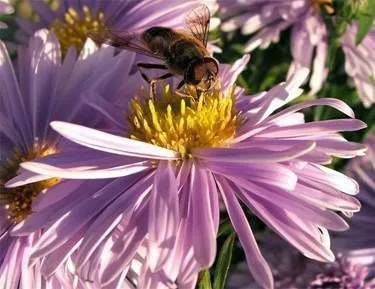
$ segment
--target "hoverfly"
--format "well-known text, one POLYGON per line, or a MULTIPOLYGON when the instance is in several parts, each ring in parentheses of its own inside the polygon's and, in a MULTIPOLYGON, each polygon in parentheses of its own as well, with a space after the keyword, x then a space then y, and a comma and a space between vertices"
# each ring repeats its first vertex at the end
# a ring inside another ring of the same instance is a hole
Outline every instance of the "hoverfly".
POLYGON ((166 73, 152 80, 166 79, 175 75, 180 75, 184 78, 177 88, 181 88, 183 84, 190 84, 195 86, 198 91, 206 91, 213 87, 216 82, 219 69, 217 60, 210 56, 207 50, 208 33, 210 20, 210 12, 206 5, 201 5, 186 14, 184 23, 187 30, 182 31, 169 28, 156 26, 139 33, 106 31, 101 35, 88 35, 98 44, 107 43, 112 46, 133 51, 148 56, 150 56, 163 61, 163 64, 141 63, 137 64, 143 78, 150 83, 151 81, 143 71, 143 69, 150 69, 169 70, 166 73))

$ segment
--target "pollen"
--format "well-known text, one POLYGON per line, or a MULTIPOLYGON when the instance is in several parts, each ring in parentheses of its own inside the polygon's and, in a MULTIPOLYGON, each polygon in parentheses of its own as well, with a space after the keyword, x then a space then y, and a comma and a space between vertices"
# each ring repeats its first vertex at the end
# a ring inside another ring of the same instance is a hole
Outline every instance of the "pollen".
POLYGON ((97 33, 105 30, 106 28, 104 18, 104 14, 101 12, 92 12, 89 7, 83 5, 82 11, 79 12, 72 8, 69 8, 62 19, 58 19, 53 22, 50 28, 55 34, 59 40, 61 47, 62 54, 65 55, 69 47, 74 46, 76 47, 77 51, 81 51, 87 38, 89 33, 97 33))
POLYGON ((161 95, 157 100, 152 98, 140 100, 137 96, 132 100, 130 106, 130 114, 129 118, 132 128, 130 138, 150 143, 179 152, 182 159, 191 157, 191 150, 194 148, 226 146, 224 145, 234 137, 240 120, 239 114, 235 110, 233 94, 233 89, 225 95, 217 89, 201 93, 198 97, 193 89, 189 90, 186 96, 181 96, 179 93, 171 92, 170 87, 166 85, 161 95))
POLYGON ((8 218, 14 222, 19 223, 32 213, 32 202, 40 193, 51 187, 59 182, 59 179, 54 178, 14 188, 5 188, 4 185, 7 181, 18 175, 19 167, 19 163, 32 160, 36 158, 42 157, 56 153, 56 149, 48 146, 35 143, 33 147, 28 152, 24 153, 17 149, 13 152, 9 158, 5 160, 0 168, 0 205, 4 206, 7 212, 8 218))

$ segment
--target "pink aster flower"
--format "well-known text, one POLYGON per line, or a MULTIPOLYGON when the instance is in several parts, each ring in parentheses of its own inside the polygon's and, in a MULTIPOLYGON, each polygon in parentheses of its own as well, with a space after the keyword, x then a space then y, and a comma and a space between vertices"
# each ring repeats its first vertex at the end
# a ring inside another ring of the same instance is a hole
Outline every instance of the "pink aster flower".
MULTIPOLYGON (((357 182, 325 166, 334 157, 349 158, 364 154, 365 146, 345 140, 338 132, 359 130, 367 125, 355 119, 353 111, 342 101, 334 99, 322 99, 305 102, 274 112, 303 93, 299 87, 305 80, 308 70, 299 70, 286 82, 253 97, 245 97, 241 89, 233 90, 234 81, 249 58, 245 56, 231 67, 220 67, 221 86, 198 96, 188 88, 184 93, 192 97, 182 97, 169 86, 156 90, 156 96, 146 91, 130 98, 125 97, 122 113, 116 113, 108 106, 99 108, 118 125, 117 130, 102 131, 79 125, 60 121, 51 122, 52 128, 73 142, 82 145, 85 149, 68 155, 64 152, 35 161, 22 163, 23 168, 45 176, 79 180, 113 178, 112 182, 90 197, 78 203, 59 202, 59 206, 50 207, 26 220, 13 231, 17 234, 27 234, 43 225, 58 210, 62 212, 53 227, 46 230, 35 250, 35 257, 43 257, 89 225, 76 262, 78 269, 89 260, 91 252, 102 248, 103 242, 125 218, 127 227, 121 241, 113 244, 111 249, 114 254, 112 262, 100 277, 102 284, 106 284, 118 276, 127 266, 142 242, 147 241, 147 257, 142 271, 146 272, 140 279, 141 288, 157 288, 147 281, 148 274, 156 274, 160 280, 166 279, 182 288, 193 288, 199 271, 212 265, 216 254, 216 235, 219 223, 219 201, 223 202, 245 252, 247 261, 255 280, 264 288, 273 288, 273 280, 270 268, 261 253, 241 205, 245 204, 256 215, 306 256, 321 261, 334 261, 334 256, 329 247, 329 230, 345 230, 349 226, 336 212, 350 214, 359 210, 360 204, 351 196, 358 192, 357 182), (306 122, 300 110, 317 105, 326 105, 337 109, 351 118, 310 122, 306 122), (96 153, 105 156, 102 160, 89 157, 96 153), (55 239, 56 234, 65 238, 55 239), (184 256, 190 256, 188 264, 184 256)), ((9 188, 29 181, 30 175, 21 176, 8 183, 9 188)), ((127 91, 121 88, 125 96, 127 91)))
POLYGON ((375 136, 373 132, 365 142, 368 148, 368 152, 366 156, 350 161, 346 168, 349 175, 350 175, 358 181, 360 189, 359 198, 362 204, 361 212, 353 216, 350 221, 352 229, 340 234, 335 239, 336 248, 347 255, 349 259, 355 262, 369 266, 371 275, 375 276, 375 238, 372 233, 375 223, 374 217, 375 213, 375 184, 374 180, 375 172, 375 136))
MULTIPOLYGON (((13 65, 4 45, 0 42, 0 148, 0 288, 15 289, 22 283, 22 288, 40 288, 40 282, 44 282, 47 288, 58 288, 55 276, 46 281, 41 277, 40 264, 35 262, 35 266, 29 267, 29 258, 32 254, 32 248, 40 239, 41 229, 19 237, 11 235, 12 229, 41 207, 46 206, 75 190, 81 190, 83 182, 68 183, 63 180, 51 179, 40 176, 34 178, 33 184, 12 188, 5 188, 4 184, 20 172, 19 164, 23 161, 54 154, 65 146, 68 151, 70 146, 50 128, 49 123, 57 119, 94 126, 102 122, 100 114, 93 116, 91 107, 84 105, 84 91, 89 88, 105 89, 110 94, 112 85, 110 81, 118 82, 125 78, 133 65, 134 54, 126 52, 114 57, 114 49, 109 47, 98 51, 93 42, 87 41, 79 57, 73 47, 67 51, 64 61, 62 61, 59 43, 53 33, 41 29, 32 37, 27 47, 19 49, 17 63, 13 65), (94 85, 99 78, 102 83, 98 86, 94 85), (44 199, 45 193, 50 198, 44 199)), ((55 254, 53 261, 58 275, 64 275, 60 270, 65 270, 65 256, 55 254)), ((85 186, 85 191, 90 191, 90 186, 85 186)), ((103 180, 98 183, 103 186, 103 180)))
POLYGON ((54 10, 43 1, 35 0, 30 0, 34 12, 41 18, 38 22, 32 23, 21 18, 18 19, 18 23, 22 32, 19 35, 20 40, 25 40, 37 30, 43 28, 51 29, 57 36, 64 51, 72 45, 76 46, 80 50, 87 39, 88 32, 97 32, 109 28, 115 31, 142 31, 153 26, 182 27, 184 18, 183 15, 200 4, 205 3, 213 12, 217 9, 216 0, 203 1, 201 0, 189 0, 185 1, 175 0, 164 1, 160 0, 120 1, 96 0, 70 1, 60 0, 56 1, 58 8, 54 10))
POLYGON ((342 46, 345 56, 345 69, 347 73, 351 78, 356 88, 363 103, 366 107, 370 107, 375 101, 375 56, 374 52, 375 48, 375 27, 368 33, 363 41, 358 45, 355 44, 358 27, 357 24, 351 24, 341 39, 342 46))
MULTIPOLYGON (((0 15, 3 14, 9 14, 13 13, 14 10, 12 6, 10 5, 8 0, 0 0, 0 15)), ((1 22, 0 22, 0 29, 8 27, 7 26, 5 23, 1 22)))
MULTIPOLYGON (((219 3, 222 22, 222 29, 227 32, 241 28, 241 32, 245 35, 254 34, 245 46, 245 52, 249 52, 258 47, 265 48, 269 46, 272 42, 278 42, 280 37, 280 33, 290 27, 292 28, 290 43, 291 53, 294 58, 289 70, 289 75, 301 67, 313 68, 310 80, 311 95, 317 93, 321 88, 327 76, 328 72, 325 66, 328 52, 328 44, 327 29, 322 17, 319 6, 332 1, 312 0, 293 0, 289 1, 279 0, 220 0, 219 3)), ((329 6, 325 6, 329 10, 329 6)))

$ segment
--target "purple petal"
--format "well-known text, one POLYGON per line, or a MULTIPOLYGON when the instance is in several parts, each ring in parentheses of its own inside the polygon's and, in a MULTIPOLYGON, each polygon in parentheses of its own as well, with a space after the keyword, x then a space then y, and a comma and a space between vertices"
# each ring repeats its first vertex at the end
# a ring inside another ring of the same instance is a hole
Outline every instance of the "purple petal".
POLYGON ((304 218, 305 220, 329 229, 340 231, 348 229, 348 224, 340 217, 336 213, 326 210, 323 208, 316 207, 298 198, 294 194, 282 190, 265 185, 257 185, 254 183, 235 177, 227 177, 238 186, 244 188, 250 195, 254 195, 292 213, 304 218))
POLYGON ((83 184, 83 180, 62 180, 59 184, 49 188, 49 189, 41 193, 33 200, 32 207, 33 212, 37 212, 42 210, 65 198, 70 194, 75 192, 83 184))
POLYGON ((130 221, 128 225, 124 228, 124 232, 116 242, 114 243, 109 252, 104 252, 108 256, 111 261, 104 269, 100 277, 101 285, 107 285, 117 277, 121 272, 132 260, 137 251, 138 248, 143 241, 147 233, 148 223, 143 221, 148 219, 148 206, 144 206, 137 210, 137 211, 130 221))
POLYGON ((247 194, 243 192, 241 188, 237 188, 236 191, 243 202, 261 219, 270 227, 278 233, 282 237, 303 253, 307 257, 324 262, 330 261, 334 261, 334 255, 330 249, 319 239, 319 235, 315 232, 319 232, 317 227, 313 228, 306 226, 309 224, 303 221, 294 214, 289 214, 285 211, 275 206, 264 200, 260 200, 258 196, 252 196, 252 198, 246 197, 247 194))
POLYGON ((95 216, 121 193, 124 185, 124 180, 120 178, 113 181, 86 200, 80 203, 74 207, 64 215, 45 231, 35 245, 35 250, 30 259, 36 259, 44 256, 54 251, 58 247, 66 242, 76 233, 88 223, 95 216))
POLYGON ((233 86, 238 77, 242 72, 245 68, 251 57, 247 54, 245 54, 242 58, 238 60, 232 65, 221 65, 220 70, 220 76, 222 88, 223 91, 233 86))
POLYGON ((208 182, 206 172, 198 168, 197 164, 193 164, 191 171, 190 192, 191 196, 190 207, 189 220, 192 232, 192 239, 195 258, 203 268, 208 268, 213 264, 216 253, 216 235, 210 198, 208 182))
POLYGON ((178 190, 177 183, 174 171, 174 164, 170 162, 164 161, 159 163, 154 179, 154 183, 149 204, 150 208, 149 219, 149 226, 148 230, 149 234, 149 254, 148 258, 151 271, 158 271, 163 266, 172 250, 175 242, 180 219, 179 212, 178 190))
POLYGON ((55 130, 65 137, 76 143, 95 149, 115 154, 132 156, 144 158, 172 160, 179 158, 178 153, 161 147, 139 141, 117 136, 93 129, 78 125, 56 121, 55 121, 50 124, 55 130))
POLYGON ((361 206, 359 201, 355 198, 344 194, 338 191, 334 190, 322 190, 320 185, 318 189, 319 185, 315 188, 300 181, 297 185, 294 193, 296 197, 304 199, 312 204, 334 210, 339 211, 347 211, 358 212, 361 206))
POLYGON ((142 178, 139 177, 123 181, 123 187, 120 195, 115 198, 93 221, 86 233, 85 237, 80 245, 80 249, 76 255, 76 259, 77 269, 80 270, 85 263, 89 261, 91 256, 96 249, 112 230, 121 219, 129 219, 137 203, 144 199, 150 192, 151 188, 152 180, 154 176, 153 174, 149 174, 142 178), (122 218, 118 219, 119 215, 122 218))
POLYGON ((300 179, 306 182, 314 184, 324 184, 350 195, 356 195, 359 191, 358 183, 354 179, 350 178, 343 174, 332 169, 319 165, 312 164, 307 167, 302 168, 295 171, 299 175, 300 179))
POLYGON ((21 170, 20 174, 13 178, 9 180, 5 183, 5 187, 7 188, 11 188, 21 186, 28 184, 37 182, 49 179, 52 178, 49 176, 36 174, 32 172, 21 169, 21 170))
POLYGON ((350 117, 353 118, 355 117, 354 113, 350 106, 349 106, 344 102, 338 99, 330 98, 323 98, 325 99, 320 99, 312 100, 297 104, 289 107, 275 114, 267 119, 269 123, 278 121, 280 119, 287 117, 287 116, 303 109, 308 108, 314 106, 328 106, 336 109, 350 117))
POLYGON ((260 251, 250 226, 242 209, 232 190, 226 180, 220 177, 218 179, 218 183, 226 207, 233 226, 238 235, 241 244, 244 250, 249 268, 255 280, 264 288, 274 288, 272 273, 270 268, 260 251))
POLYGON ((264 131, 259 134, 259 136, 266 137, 278 137, 282 136, 284 138, 293 137, 308 136, 321 135, 339 132, 340 131, 354 131, 362 129, 368 127, 365 123, 359 120, 355 119, 340 119, 338 120, 331 120, 317 121, 309 123, 302 124, 284 127, 273 127, 264 131))
POLYGON ((249 180, 254 181, 252 182, 262 183, 274 186, 279 187, 286 190, 293 190, 297 183, 297 175, 293 171, 289 169, 285 166, 281 164, 265 164, 264 166, 260 166, 256 164, 225 163, 208 162, 208 163, 203 165, 210 170, 223 176, 232 176, 249 180))
POLYGON ((24 246, 21 238, 17 238, 8 249, 8 252, 5 257, 0 267, 0 288, 18 289, 18 285, 21 272, 20 273, 24 246))
POLYGON ((103 169, 95 169, 95 167, 79 167, 71 169, 63 169, 45 164, 41 163, 33 162, 25 162, 21 164, 21 167, 27 170, 29 170, 35 173, 52 177, 58 177, 68 179, 96 179, 115 178, 122 177, 138 173, 146 170, 152 167, 148 160, 141 162, 103 169))
POLYGON ((193 149, 193 153, 194 157, 200 158, 208 161, 221 162, 249 163, 269 163, 286 161, 295 159, 301 156, 314 149, 316 142, 309 142, 293 146, 293 147, 282 150, 276 151, 260 148, 211 148, 193 149))
POLYGON ((72 252, 74 252, 77 246, 76 245, 82 237, 85 227, 79 231, 70 238, 61 246, 49 254, 44 258, 42 262, 41 271, 46 278, 50 278, 55 272, 58 268, 63 262, 65 260, 70 256, 72 252))
POLYGON ((0 80, 2 84, 2 92, 0 95, 0 100, 1 104, 0 111, 6 116, 11 116, 14 121, 17 125, 22 136, 25 142, 29 141, 32 142, 31 129, 30 124, 28 120, 28 116, 26 112, 26 108, 24 100, 22 97, 17 78, 13 69, 13 66, 9 57, 6 46, 0 40, 0 80))
MULTIPOLYGON (((88 200, 103 188, 112 182, 107 180, 94 180, 87 182, 81 182, 81 185, 77 189, 75 181, 72 184, 73 188, 72 192, 79 191, 79 194, 70 193, 65 197, 59 201, 53 200, 53 203, 41 210, 31 215, 13 228, 12 233, 14 235, 27 235, 39 229, 51 226, 53 224, 70 211, 81 202, 88 200)), ((71 190, 70 185, 71 181, 67 185, 67 190, 71 190)), ((66 187, 64 183, 61 187, 62 188, 66 187)))

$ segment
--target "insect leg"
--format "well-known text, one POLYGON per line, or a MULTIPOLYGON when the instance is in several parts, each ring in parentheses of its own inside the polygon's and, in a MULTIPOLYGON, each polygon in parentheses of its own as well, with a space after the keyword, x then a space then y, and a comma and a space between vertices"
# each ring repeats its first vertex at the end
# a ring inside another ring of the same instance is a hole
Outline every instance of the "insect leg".
POLYGON ((182 81, 178 84, 177 89, 177 90, 181 88, 185 83, 185 81, 184 80, 180 80, 182 81))
POLYGON ((150 82, 150 86, 149 97, 151 100, 155 100, 156 92, 156 82, 155 80, 151 80, 150 82))
POLYGON ((145 74, 141 74, 144 79, 149 83, 151 83, 153 81, 157 80, 161 80, 169 78, 173 76, 173 74, 171 73, 168 73, 164 74, 156 78, 150 80, 145 74))
POLYGON ((150 85, 150 97, 151 99, 155 99, 156 91, 156 84, 157 80, 161 80, 166 79, 173 76, 173 74, 171 73, 167 73, 165 74, 160 76, 156 78, 149 81, 150 85))
POLYGON ((137 67, 140 68, 152 69, 156 69, 167 70, 168 69, 166 65, 162 64, 145 63, 137 63, 137 67))
POLYGON ((154 79, 155 80, 161 80, 169 78, 173 76, 173 74, 171 73, 167 73, 165 74, 160 76, 154 79))
MULTIPOLYGON (((145 63, 137 63, 137 66, 140 73, 143 79, 144 79, 149 83, 151 81, 147 75, 145 74, 143 69, 155 69, 164 70, 168 70, 167 66, 163 64, 159 64, 145 63)), ((164 79, 163 77, 162 79, 164 79)))

